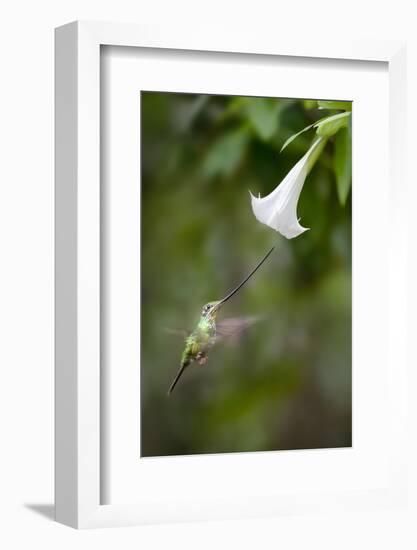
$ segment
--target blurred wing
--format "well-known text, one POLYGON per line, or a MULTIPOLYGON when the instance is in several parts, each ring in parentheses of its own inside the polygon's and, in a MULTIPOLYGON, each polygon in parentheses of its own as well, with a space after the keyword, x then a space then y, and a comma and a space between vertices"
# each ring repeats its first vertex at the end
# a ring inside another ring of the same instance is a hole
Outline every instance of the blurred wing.
POLYGON ((188 331, 179 329, 175 329, 167 327, 164 327, 164 331, 168 334, 175 336, 180 337, 185 340, 189 335, 191 333, 188 331))
POLYGON ((263 320, 264 318, 260 316, 249 316, 247 317, 243 317, 229 318, 221 320, 216 323, 216 342, 222 341, 228 339, 232 339, 239 336, 243 332, 256 323, 263 320))

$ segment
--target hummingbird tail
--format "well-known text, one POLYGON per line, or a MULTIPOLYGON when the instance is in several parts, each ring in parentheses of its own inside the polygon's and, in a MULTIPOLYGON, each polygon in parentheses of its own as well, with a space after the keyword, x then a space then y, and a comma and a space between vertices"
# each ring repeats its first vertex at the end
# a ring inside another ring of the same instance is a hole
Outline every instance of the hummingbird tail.
POLYGON ((177 384, 183 373, 185 369, 189 364, 189 362, 186 362, 181 365, 181 366, 171 385, 168 390, 167 395, 169 396, 172 392, 177 384))

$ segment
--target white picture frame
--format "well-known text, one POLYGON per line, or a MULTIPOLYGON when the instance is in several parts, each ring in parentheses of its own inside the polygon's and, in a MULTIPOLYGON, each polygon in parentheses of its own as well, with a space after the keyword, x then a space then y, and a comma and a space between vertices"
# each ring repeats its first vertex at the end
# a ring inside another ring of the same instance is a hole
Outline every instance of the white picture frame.
POLYGON ((399 42, 375 41, 328 43, 324 41, 299 40, 289 43, 267 34, 250 37, 219 30, 214 35, 209 29, 179 30, 110 23, 75 22, 56 29, 56 327, 56 520, 76 528, 130 525, 150 522, 263 515, 313 510, 319 508, 358 506, 394 505, 405 498, 406 479, 402 467, 404 459, 403 434, 405 420, 404 399, 406 385, 405 332, 405 229, 402 219, 406 199, 402 190, 405 183, 404 169, 405 133, 405 45, 399 42), (231 510, 226 505, 204 510, 199 514, 176 513, 175 506, 158 515, 158 505, 150 503, 146 509, 130 504, 101 504, 101 440, 100 362, 100 268, 100 49, 102 45, 262 55, 387 62, 389 74, 389 125, 390 189, 392 205, 392 241, 403 245, 397 246, 392 261, 394 278, 400 291, 394 302, 390 304, 390 316, 396 319, 393 338, 396 348, 397 365, 390 396, 396 435, 396 450, 390 458, 391 475, 383 491, 371 489, 355 494, 288 494, 284 500, 261 499, 231 510))

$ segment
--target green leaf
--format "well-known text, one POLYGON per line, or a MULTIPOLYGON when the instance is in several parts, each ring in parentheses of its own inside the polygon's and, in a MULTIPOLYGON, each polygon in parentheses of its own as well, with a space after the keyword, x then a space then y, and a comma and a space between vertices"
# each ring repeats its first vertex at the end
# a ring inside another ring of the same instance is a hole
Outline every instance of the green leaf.
POLYGON ((219 137, 211 146, 204 160, 202 170, 204 175, 208 178, 219 175, 228 176, 232 174, 239 164, 247 147, 249 136, 247 129, 242 127, 236 131, 230 132, 219 137))
POLYGON ((186 106, 182 111, 180 111, 181 116, 177 124, 178 124, 179 130, 184 133, 190 130, 195 120, 203 109, 206 108, 206 105, 212 96, 200 94, 202 95, 197 95, 193 101, 187 101, 186 106))
POLYGON ((327 117, 316 123, 317 135, 324 137, 330 137, 336 133, 342 128, 347 127, 350 115, 350 112, 344 112, 338 114, 327 117))
POLYGON ((340 203, 345 205, 351 186, 352 172, 352 159, 351 138, 348 128, 343 128, 338 133, 335 142, 335 147, 333 160, 336 179, 337 190, 340 203))
POLYGON ((305 109, 310 109, 317 108, 317 101, 313 99, 307 99, 303 100, 303 105, 305 109))
POLYGON ((336 109, 340 110, 349 111, 349 113, 352 109, 352 102, 348 101, 336 101, 318 100, 317 102, 319 110, 320 109, 336 109))
POLYGON ((333 135, 340 129, 348 125, 348 119, 350 116, 350 112, 347 112, 325 117, 306 127, 297 133, 289 137, 285 142, 281 148, 280 153, 293 141, 300 135, 305 132, 315 127, 317 134, 321 137, 329 137, 333 135))
POLYGON ((219 116, 219 120, 222 122, 237 115, 241 113, 245 105, 247 98, 239 96, 235 97, 231 97, 230 100, 225 107, 223 112, 219 116))
POLYGON ((285 142, 281 148, 280 151, 281 152, 293 141, 300 135, 305 132, 313 128, 316 124, 317 123, 313 123, 295 134, 291 135, 285 142))
POLYGON ((266 141, 270 139, 277 131, 279 123, 279 116, 281 109, 281 104, 276 99, 264 98, 246 98, 245 105, 246 114, 249 122, 254 130, 262 140, 266 141))

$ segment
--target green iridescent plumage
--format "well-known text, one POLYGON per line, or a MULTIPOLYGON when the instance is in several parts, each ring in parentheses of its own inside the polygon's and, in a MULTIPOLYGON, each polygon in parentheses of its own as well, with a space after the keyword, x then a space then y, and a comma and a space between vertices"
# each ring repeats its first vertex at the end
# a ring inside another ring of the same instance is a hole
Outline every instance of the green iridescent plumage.
POLYGON ((207 317, 203 314, 193 332, 187 337, 184 351, 182 356, 181 365, 192 360, 196 360, 206 354, 210 348, 214 345, 216 337, 216 324, 215 319, 211 317, 207 317))

